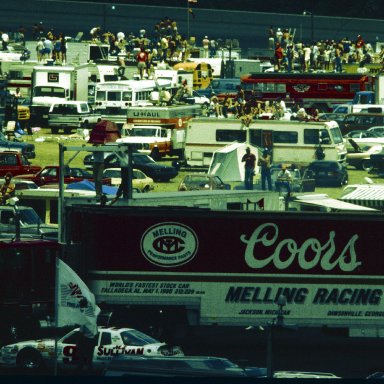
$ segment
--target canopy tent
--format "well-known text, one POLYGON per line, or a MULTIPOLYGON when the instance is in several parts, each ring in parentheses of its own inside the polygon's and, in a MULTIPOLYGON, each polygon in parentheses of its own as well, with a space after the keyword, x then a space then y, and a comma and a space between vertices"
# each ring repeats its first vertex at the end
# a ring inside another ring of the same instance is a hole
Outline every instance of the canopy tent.
POLYGON ((259 167, 256 165, 259 157, 259 148, 245 143, 237 143, 237 142, 228 145, 214 152, 210 165, 208 173, 214 175, 218 176, 225 182, 238 182, 244 180, 244 164, 241 160, 245 152, 247 147, 250 147, 251 151, 256 157, 255 174, 259 173, 259 167))

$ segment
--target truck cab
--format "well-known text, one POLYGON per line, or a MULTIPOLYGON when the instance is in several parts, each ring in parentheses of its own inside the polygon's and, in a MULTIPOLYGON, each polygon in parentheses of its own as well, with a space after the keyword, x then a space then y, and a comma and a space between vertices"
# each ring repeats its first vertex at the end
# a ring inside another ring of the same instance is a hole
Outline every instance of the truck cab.
POLYGON ((174 143, 177 139, 176 135, 172 135, 173 131, 174 130, 155 125, 153 126, 135 126, 129 130, 129 136, 127 136, 117 140, 119 142, 129 143, 134 145, 139 152, 149 155, 155 160, 156 160, 166 155, 171 155, 172 153, 174 143))

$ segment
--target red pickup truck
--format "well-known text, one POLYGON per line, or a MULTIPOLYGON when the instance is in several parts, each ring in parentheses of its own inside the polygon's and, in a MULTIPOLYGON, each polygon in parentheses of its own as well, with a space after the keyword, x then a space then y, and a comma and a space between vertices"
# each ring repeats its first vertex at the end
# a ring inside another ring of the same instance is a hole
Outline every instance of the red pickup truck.
POLYGON ((9 171, 13 176, 22 175, 26 175, 35 174, 41 170, 41 167, 37 166, 32 166, 28 160, 23 154, 19 152, 9 151, 2 151, 0 154, 0 177, 5 175, 9 171))
MULTIPOLYGON (((60 166, 46 166, 35 174, 30 174, 20 175, 15 178, 22 179, 34 181, 38 186, 42 186, 48 184, 59 184, 59 178, 60 166)), ((74 168, 66 167, 64 177, 64 183, 68 184, 81 181, 85 179, 92 179, 93 175, 89 172, 83 169, 79 168, 74 168)))

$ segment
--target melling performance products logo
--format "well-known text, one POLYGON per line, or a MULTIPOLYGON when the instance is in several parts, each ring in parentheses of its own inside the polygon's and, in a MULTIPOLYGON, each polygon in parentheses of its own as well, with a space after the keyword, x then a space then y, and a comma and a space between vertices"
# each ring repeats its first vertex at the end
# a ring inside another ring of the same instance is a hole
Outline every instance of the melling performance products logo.
POLYGON ((182 265, 190 261, 196 254, 198 247, 198 240, 196 234, 191 228, 179 223, 169 222, 165 222, 151 227, 144 233, 141 239, 141 251, 148 261, 159 266, 166 267, 173 267, 182 265))

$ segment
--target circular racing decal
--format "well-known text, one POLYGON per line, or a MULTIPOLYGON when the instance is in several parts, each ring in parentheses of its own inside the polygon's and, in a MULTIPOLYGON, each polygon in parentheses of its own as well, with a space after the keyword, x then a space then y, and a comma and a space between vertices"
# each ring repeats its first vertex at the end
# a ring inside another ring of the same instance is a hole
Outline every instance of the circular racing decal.
POLYGON ((165 267, 173 267, 185 264, 191 260, 196 254, 198 247, 198 242, 196 234, 191 228, 179 223, 169 222, 165 222, 151 227, 144 233, 141 239, 141 251, 147 260, 154 264, 165 267))

